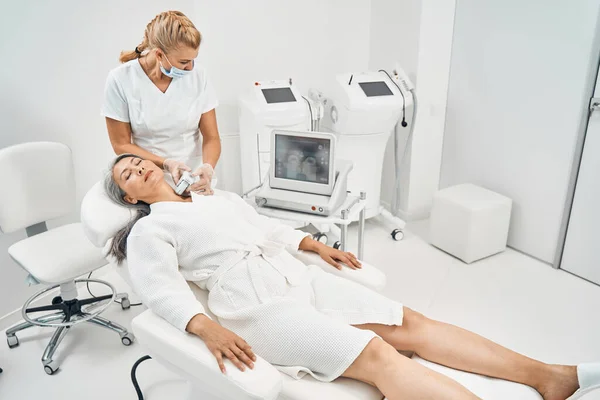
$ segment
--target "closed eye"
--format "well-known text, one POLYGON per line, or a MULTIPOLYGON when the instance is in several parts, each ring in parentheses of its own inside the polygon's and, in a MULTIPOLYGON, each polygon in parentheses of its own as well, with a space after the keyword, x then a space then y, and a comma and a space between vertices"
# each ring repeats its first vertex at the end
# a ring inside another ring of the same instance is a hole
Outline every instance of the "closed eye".
MULTIPOLYGON (((142 160, 141 159, 137 159, 137 163, 135 164, 136 166, 140 164, 142 160)), ((130 171, 126 178, 127 181, 131 175, 131 173, 130 171)))

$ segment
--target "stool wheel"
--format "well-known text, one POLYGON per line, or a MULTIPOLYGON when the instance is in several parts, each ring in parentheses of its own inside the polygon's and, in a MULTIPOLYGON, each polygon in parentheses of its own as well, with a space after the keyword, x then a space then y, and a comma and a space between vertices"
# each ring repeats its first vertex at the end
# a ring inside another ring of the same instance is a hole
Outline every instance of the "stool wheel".
POLYGON ((341 245, 341 242, 340 241, 336 241, 333 245, 332 247, 335 249, 340 249, 341 245))
POLYGON ((395 229, 391 232, 391 236, 395 241, 399 241, 403 239, 404 237, 404 232, 399 229, 395 229))
POLYGON ((63 300, 61 296, 57 296, 53 298, 51 304, 54 305, 60 304, 64 301, 63 300))
POLYGON ((59 367, 58 363, 53 360, 48 363, 49 364, 44 365, 44 370, 48 375, 52 375, 58 371, 59 367))
POLYGON ((131 303, 129 299, 128 298, 121 300, 121 308, 124 310, 130 309, 131 305, 131 303))
POLYGON ((9 348, 11 349, 16 347, 19 346, 19 340, 17 336, 13 335, 9 336, 7 336, 7 343, 9 348))
POLYGON ((129 346, 133 343, 134 339, 134 337, 131 333, 127 332, 121 338, 122 345, 129 346))
POLYGON ((324 244, 328 244, 327 243, 328 238, 326 234, 321 232, 316 232, 318 233, 313 234, 312 238, 315 240, 320 242, 324 244))

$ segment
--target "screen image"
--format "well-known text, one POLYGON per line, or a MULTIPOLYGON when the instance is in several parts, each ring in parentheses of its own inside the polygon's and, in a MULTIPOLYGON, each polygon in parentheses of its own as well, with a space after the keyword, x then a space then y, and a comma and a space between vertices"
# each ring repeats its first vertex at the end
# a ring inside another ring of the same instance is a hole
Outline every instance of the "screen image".
POLYGON ((326 139, 283 135, 276 135, 275 140, 275 177, 280 178, 329 185, 330 153, 330 140, 326 139))
POLYGON ((291 102, 295 102, 296 99, 292 92, 290 88, 273 88, 269 89, 261 89, 267 103, 269 104, 276 103, 291 102))
POLYGON ((369 97, 382 96, 393 95, 393 93, 384 81, 377 81, 375 82, 359 82, 359 84, 366 96, 369 97))

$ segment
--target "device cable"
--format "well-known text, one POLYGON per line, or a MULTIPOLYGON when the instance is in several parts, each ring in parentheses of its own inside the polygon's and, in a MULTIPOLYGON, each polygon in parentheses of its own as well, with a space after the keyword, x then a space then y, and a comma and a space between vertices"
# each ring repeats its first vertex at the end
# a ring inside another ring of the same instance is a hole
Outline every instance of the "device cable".
MULTIPOLYGON (((401 182, 400 181, 401 176, 399 172, 402 164, 404 163, 409 146, 412 142, 413 135, 418 106, 418 101, 414 88, 410 92, 413 99, 413 107, 411 121, 411 125, 408 136, 407 136, 403 153, 401 159, 399 159, 399 141, 398 139, 397 124, 394 129, 394 148, 395 174, 396 180, 392 200, 392 214, 396 217, 398 212, 400 199, 399 192, 401 182)), ((405 127, 407 125, 401 125, 405 127)))
POLYGON ((310 114, 310 127, 311 125, 310 131, 314 131, 314 128, 313 123, 314 125, 313 118, 313 114, 312 107, 308 99, 304 96, 301 97, 307 102, 310 114))
MULTIPOLYGON (((88 293, 94 298, 95 298, 99 297, 95 295, 91 292, 89 284, 89 280, 87 283, 86 281, 86 285, 88 293)), ((141 301, 140 303, 136 303, 130 304, 130 307, 139 306, 143 305, 142 304, 141 301)), ((87 278, 88 279, 90 279, 94 271, 90 272, 87 278)), ((115 303, 122 304, 121 301, 117 300, 114 300, 115 303)))
POLYGON ((143 394, 139 386, 136 375, 137 369, 139 365, 140 364, 145 361, 152 358, 151 356, 147 355, 146 355, 137 360, 134 364, 131 370, 131 380, 138 397, 138 400, 144 400, 143 394))
POLYGON ((406 127, 408 125, 405 118, 405 112, 406 100, 404 94, 400 88, 396 83, 391 77, 388 72, 382 69, 381 69, 377 72, 382 72, 386 74, 390 80, 398 89, 401 95, 403 100, 402 113, 402 121, 401 123, 402 127, 406 127))

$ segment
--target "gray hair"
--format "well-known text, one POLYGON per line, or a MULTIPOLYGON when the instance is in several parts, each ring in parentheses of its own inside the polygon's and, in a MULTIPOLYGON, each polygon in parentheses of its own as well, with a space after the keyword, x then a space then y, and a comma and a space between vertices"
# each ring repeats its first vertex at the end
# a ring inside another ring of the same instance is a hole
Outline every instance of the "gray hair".
POLYGON ((108 255, 115 257, 119 265, 127 257, 127 238, 136 222, 142 218, 150 214, 150 207, 146 202, 139 201, 135 204, 127 202, 124 198, 126 194, 118 185, 113 176, 113 170, 115 165, 121 160, 125 158, 133 157, 142 158, 134 154, 127 153, 117 156, 111 163, 108 172, 105 177, 104 182, 105 191, 109 198, 115 203, 128 208, 137 210, 136 215, 129 221, 127 225, 116 233, 112 240, 108 255))

